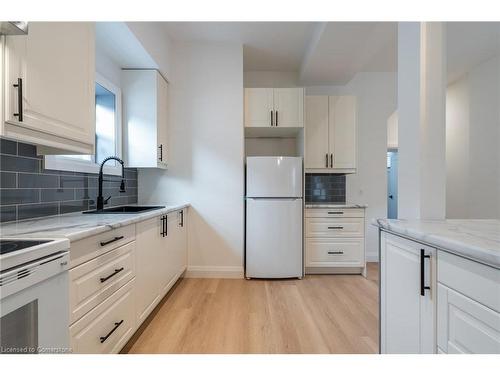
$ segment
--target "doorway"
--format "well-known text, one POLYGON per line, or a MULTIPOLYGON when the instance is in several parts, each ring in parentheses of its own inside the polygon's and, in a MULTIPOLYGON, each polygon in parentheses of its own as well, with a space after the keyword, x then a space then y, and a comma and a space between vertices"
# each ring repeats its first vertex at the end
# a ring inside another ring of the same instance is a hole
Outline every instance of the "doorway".
POLYGON ((397 205, 398 197, 398 153, 397 149, 387 151, 387 214, 387 218, 392 219, 397 219, 398 215, 398 209, 397 205))

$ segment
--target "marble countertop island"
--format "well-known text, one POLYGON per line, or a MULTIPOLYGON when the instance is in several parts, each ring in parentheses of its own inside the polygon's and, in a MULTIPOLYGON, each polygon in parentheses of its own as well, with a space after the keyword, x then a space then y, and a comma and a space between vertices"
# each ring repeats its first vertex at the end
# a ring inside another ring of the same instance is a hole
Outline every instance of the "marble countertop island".
POLYGON ((500 220, 457 220, 453 219, 441 220, 407 220, 377 219, 372 223, 383 230, 397 234, 448 252, 456 254, 492 266, 496 268, 500 268, 500 220))
POLYGON ((71 241, 75 241, 117 228, 132 224, 188 207, 190 203, 174 204, 160 204, 157 205, 166 207, 140 213, 126 214, 82 214, 81 212, 62 215, 2 224, 0 226, 0 237, 4 238, 8 237, 13 238, 66 238, 71 241))

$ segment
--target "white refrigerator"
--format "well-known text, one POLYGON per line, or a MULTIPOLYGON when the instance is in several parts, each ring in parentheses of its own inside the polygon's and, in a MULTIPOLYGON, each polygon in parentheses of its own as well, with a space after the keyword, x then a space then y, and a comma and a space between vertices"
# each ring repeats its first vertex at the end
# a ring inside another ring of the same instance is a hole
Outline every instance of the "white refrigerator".
POLYGON ((303 274, 303 212, 302 193, 303 189, 302 176, 303 161, 301 157, 247 157, 246 164, 246 215, 245 278, 301 278, 303 274))

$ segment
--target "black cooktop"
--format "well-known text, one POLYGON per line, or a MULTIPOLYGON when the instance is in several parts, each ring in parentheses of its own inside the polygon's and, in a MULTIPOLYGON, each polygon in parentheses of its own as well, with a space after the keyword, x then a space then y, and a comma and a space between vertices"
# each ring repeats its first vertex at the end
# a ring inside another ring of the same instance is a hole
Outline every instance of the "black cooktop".
POLYGON ((51 242, 51 240, 12 240, 0 239, 0 255, 23 249, 34 246, 46 243, 51 242))

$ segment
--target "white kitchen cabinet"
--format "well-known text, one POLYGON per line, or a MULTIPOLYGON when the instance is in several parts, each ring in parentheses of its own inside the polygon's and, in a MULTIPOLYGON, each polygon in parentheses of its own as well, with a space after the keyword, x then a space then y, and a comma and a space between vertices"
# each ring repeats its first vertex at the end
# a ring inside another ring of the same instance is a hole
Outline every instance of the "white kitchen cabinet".
POLYGON ((485 265, 442 251, 438 251, 438 273, 437 278, 438 282, 437 325, 437 345, 441 352, 453 354, 460 353, 493 354, 500 354, 500 270, 489 266, 485 265))
POLYGON ((141 168, 166 168, 168 164, 168 155, 169 151, 168 138, 168 84, 157 70, 122 70, 122 92, 124 143, 123 151, 125 162, 128 167, 141 168))
POLYGON ((294 128, 302 128, 304 124, 304 115, 303 111, 304 103, 304 88, 245 88, 245 114, 244 119, 245 127, 271 127, 294 128))
POLYGON ((366 276, 365 243, 365 218, 364 209, 355 208, 329 209, 308 208, 305 212, 305 256, 306 274, 360 273, 366 276))
POLYGON ((386 232, 381 232, 380 271, 381 299, 381 353, 436 353, 435 327, 436 281, 436 249, 400 237, 386 232))
POLYGON ((352 96, 306 96, 306 133, 305 140, 306 144, 305 165, 305 169, 332 171, 347 173, 355 172, 357 148, 356 139, 356 97, 352 96))
POLYGON ((155 307, 161 298, 159 291, 161 280, 161 273, 165 265, 161 264, 162 258, 162 252, 166 250, 166 243, 162 234, 164 230, 162 218, 159 216, 136 224, 136 287, 139 292, 136 295, 136 313, 138 326, 142 323, 155 307))
POLYGON ((306 96, 306 119, 305 136, 307 144, 306 143, 305 158, 306 168, 329 168, 329 140, 328 136, 329 128, 329 109, 328 96, 306 96))
POLYGON ((38 153, 93 154, 95 139, 95 36, 94 23, 86 22, 30 22, 28 35, 5 36, 4 75, 4 115, 0 135, 38 145, 38 153))

